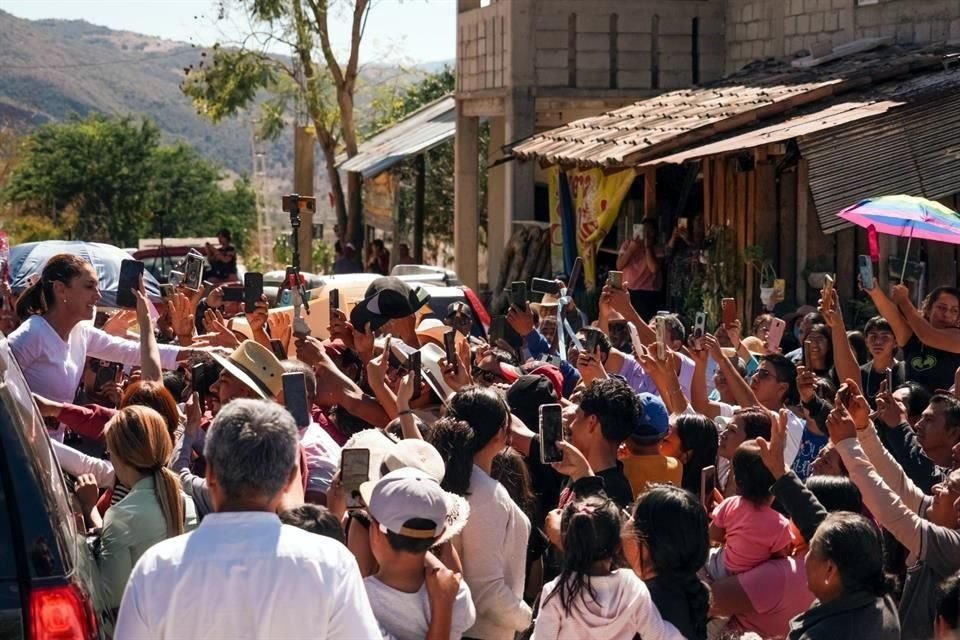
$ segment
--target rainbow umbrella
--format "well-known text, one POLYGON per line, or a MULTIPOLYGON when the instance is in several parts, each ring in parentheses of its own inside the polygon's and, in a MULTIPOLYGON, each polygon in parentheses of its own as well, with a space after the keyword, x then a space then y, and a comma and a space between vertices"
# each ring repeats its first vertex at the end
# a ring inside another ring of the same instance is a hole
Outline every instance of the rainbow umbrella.
POLYGON ((904 273, 913 237, 953 244, 960 244, 960 214, 937 202, 923 198, 904 195, 895 195, 863 200, 841 211, 839 217, 864 228, 874 227, 877 232, 901 237, 908 234, 908 243, 903 267, 904 273))

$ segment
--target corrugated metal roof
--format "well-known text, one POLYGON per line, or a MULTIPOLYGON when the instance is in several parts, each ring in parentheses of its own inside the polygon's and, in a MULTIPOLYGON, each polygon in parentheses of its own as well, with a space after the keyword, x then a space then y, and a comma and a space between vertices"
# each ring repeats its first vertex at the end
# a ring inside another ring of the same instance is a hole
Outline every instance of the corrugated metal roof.
POLYGON ((896 81, 874 87, 863 93, 849 94, 825 103, 805 108, 800 114, 723 138, 714 142, 700 145, 666 156, 644 162, 639 166, 653 166, 663 164, 678 164, 698 158, 729 153, 809 135, 881 115, 914 101, 960 91, 960 71, 944 71, 901 81, 896 81))
POLYGON ((364 178, 373 177, 385 171, 400 161, 428 150, 444 142, 454 136, 456 127, 455 100, 451 94, 421 108, 394 125, 360 144, 357 155, 339 164, 338 168, 344 171, 361 173, 364 178))
POLYGON ((532 137, 513 148, 513 155, 524 159, 537 158, 552 163, 569 163, 588 166, 632 166, 711 137, 738 129, 830 97, 905 75, 941 68, 943 51, 896 46, 853 55, 817 67, 798 69, 782 62, 765 62, 753 64, 731 77, 704 87, 669 92, 599 116, 582 119, 532 137))
POLYGON ((847 125, 799 138, 801 154, 809 161, 809 183, 823 232, 832 233, 852 226, 835 215, 842 209, 864 198, 903 193, 937 199, 957 193, 960 183, 960 95, 955 91, 947 96, 902 108, 876 118, 847 125))

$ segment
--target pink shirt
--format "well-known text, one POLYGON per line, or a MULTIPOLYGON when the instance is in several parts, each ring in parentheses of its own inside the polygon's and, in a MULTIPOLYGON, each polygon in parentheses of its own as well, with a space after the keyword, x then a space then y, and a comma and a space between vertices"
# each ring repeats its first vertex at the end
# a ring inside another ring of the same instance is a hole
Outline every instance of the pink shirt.
POLYGON ((804 557, 789 557, 770 560, 744 573, 737 575, 736 579, 752 605, 754 611, 746 614, 738 614, 731 619, 731 626, 739 630, 755 632, 764 638, 785 637, 789 630, 789 620, 810 608, 815 598, 807 587, 804 557))
MULTIPOLYGON (((657 273, 649 270, 646 263, 645 253, 645 249, 637 251, 633 260, 626 265, 623 270, 623 278, 626 287, 630 290, 658 291, 657 282, 657 273)), ((626 252, 632 240, 628 240, 620 247, 620 252, 626 252)))
POLYGON ((712 523, 725 530, 725 539, 723 553, 724 564, 727 570, 736 574, 754 568, 770 558, 775 553, 784 549, 793 542, 789 520, 769 506, 759 506, 739 496, 734 496, 726 499, 717 506, 712 515, 712 523))

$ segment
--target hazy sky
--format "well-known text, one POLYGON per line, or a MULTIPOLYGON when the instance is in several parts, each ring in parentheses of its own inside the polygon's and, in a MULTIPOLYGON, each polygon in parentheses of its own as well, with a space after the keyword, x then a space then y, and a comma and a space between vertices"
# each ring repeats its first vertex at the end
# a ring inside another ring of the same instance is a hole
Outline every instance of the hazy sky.
MULTIPOLYGON (((202 45, 210 45, 218 41, 236 40, 240 34, 249 32, 247 20, 239 11, 229 11, 224 20, 217 20, 219 3, 214 0, 0 0, 0 9, 26 19, 82 19, 98 25, 202 45)), ((455 14, 456 0, 373 0, 373 6, 361 50, 361 61, 426 62, 454 59, 455 55, 455 14)), ((333 42, 339 48, 345 48, 349 42, 349 15, 339 13, 333 17, 333 42)))

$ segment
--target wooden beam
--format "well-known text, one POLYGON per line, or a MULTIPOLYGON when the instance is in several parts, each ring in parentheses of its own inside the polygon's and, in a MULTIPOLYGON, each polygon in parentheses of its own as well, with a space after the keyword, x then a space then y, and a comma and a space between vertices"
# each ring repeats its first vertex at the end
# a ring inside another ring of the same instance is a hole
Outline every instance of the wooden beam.
POLYGON ((797 305, 806 304, 807 286, 803 273, 807 259, 807 244, 809 201, 809 168, 807 159, 802 158, 798 161, 797 170, 797 182, 796 253, 796 272, 795 270, 797 305))
POLYGON ((656 167, 647 167, 644 171, 644 219, 656 218, 656 167))

